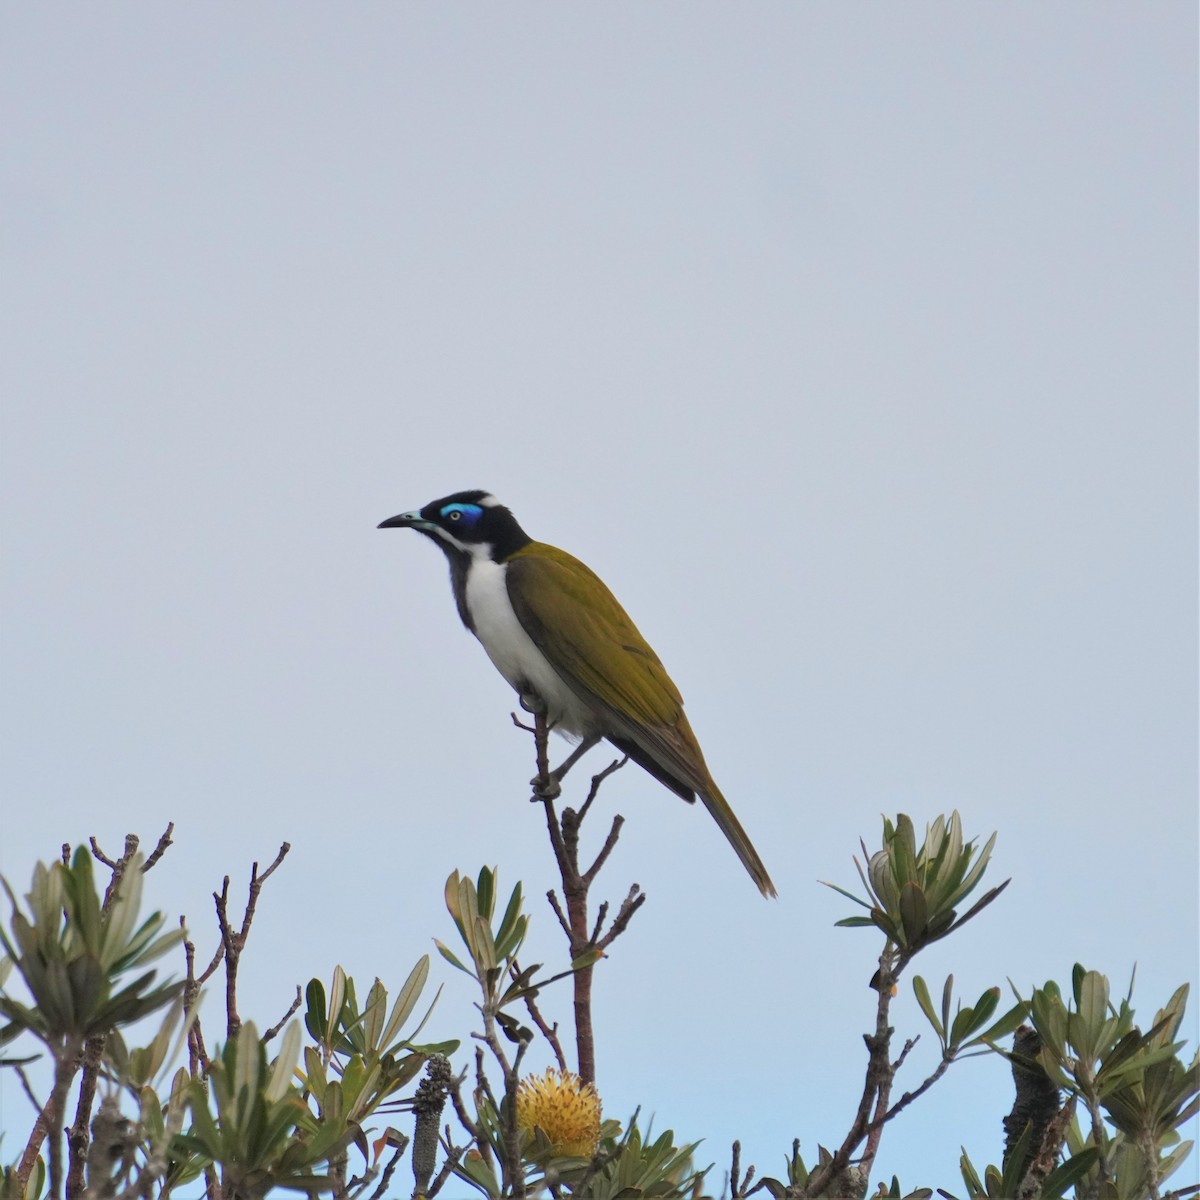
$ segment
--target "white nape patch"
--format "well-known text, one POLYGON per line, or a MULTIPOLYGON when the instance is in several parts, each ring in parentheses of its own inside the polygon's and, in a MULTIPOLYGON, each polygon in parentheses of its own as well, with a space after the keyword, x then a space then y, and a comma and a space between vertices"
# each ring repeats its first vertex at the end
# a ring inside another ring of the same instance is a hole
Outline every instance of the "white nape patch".
POLYGON ((488 494, 483 496, 479 499, 478 504, 482 507, 488 508, 501 506, 501 502, 492 495, 488 494))
POLYGON ((562 679, 522 627, 513 609, 507 590, 507 564, 492 562, 486 546, 468 547, 473 556, 466 577, 466 602, 478 638, 498 671, 519 693, 530 689, 547 705, 547 717, 559 733, 571 738, 578 738, 593 730, 595 716, 562 679))

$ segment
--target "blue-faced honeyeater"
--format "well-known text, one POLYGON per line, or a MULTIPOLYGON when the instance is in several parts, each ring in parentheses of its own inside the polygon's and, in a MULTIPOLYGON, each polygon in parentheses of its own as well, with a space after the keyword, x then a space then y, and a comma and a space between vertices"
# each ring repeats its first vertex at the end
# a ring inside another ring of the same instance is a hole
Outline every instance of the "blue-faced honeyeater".
POLYGON ((683 709, 682 697, 660 661, 608 588, 588 567, 563 550, 530 539, 509 510, 487 492, 476 490, 457 493, 381 522, 380 528, 412 528, 432 539, 446 553, 458 614, 528 709, 545 712, 550 727, 581 743, 555 774, 556 780, 585 751, 604 738, 689 803, 699 796, 764 896, 775 896, 775 888, 757 852, 712 777, 683 709))

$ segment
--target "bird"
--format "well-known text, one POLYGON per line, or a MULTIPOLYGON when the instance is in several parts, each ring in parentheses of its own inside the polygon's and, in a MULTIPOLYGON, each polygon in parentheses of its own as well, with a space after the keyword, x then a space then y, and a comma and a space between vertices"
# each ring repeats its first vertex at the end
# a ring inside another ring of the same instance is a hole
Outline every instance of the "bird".
POLYGON ((430 538, 446 555, 458 615, 529 711, 544 712, 551 729, 580 744, 553 774, 555 784, 581 755, 604 738, 686 802, 702 801, 764 897, 776 897, 776 889, 753 844, 712 777, 684 711, 681 694, 658 657, 607 586, 585 564, 561 549, 531 539, 506 506, 485 490, 461 491, 382 521, 378 528, 410 528, 430 538))

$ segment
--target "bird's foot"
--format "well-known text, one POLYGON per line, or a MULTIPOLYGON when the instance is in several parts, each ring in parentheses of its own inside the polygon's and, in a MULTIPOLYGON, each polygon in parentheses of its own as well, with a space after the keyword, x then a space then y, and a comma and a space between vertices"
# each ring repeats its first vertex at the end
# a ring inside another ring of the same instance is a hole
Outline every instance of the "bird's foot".
POLYGON ((530 781, 533 789, 532 801, 539 802, 556 799, 561 795, 562 790, 559 777, 552 771, 548 777, 536 776, 530 781))

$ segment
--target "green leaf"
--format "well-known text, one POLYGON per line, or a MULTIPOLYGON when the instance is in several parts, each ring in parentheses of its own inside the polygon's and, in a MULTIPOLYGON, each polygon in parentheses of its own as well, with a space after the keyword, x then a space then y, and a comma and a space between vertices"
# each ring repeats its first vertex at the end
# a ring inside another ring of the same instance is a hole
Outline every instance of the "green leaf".
POLYGON ((306 1005, 305 1024, 311 1037, 320 1044, 325 1044, 328 1036, 328 1023, 326 1013, 326 999, 322 981, 313 977, 306 988, 306 1005))
POLYGON ((486 867, 481 867, 476 887, 477 911, 482 918, 489 923, 494 912, 495 880, 495 873, 486 867))
POLYGON ((931 1001, 927 985, 919 974, 913 977, 913 990, 919 1006, 945 1048, 945 1033, 944 1026, 938 1018, 931 1001))
POLYGON ((1104 1048, 1108 1011, 1109 989, 1108 980, 1098 972, 1088 971, 1074 983, 1081 1036, 1076 1040, 1076 1046, 1081 1057, 1092 1063, 1104 1048))
MULTIPOLYGON (((832 883, 825 881, 820 881, 823 885, 832 889, 861 907, 869 909, 872 906, 867 902, 844 888, 832 883)), ((847 922, 841 921, 836 924, 844 924, 847 922)))
POLYGON ((916 948, 920 943, 926 931, 928 923, 928 913, 923 888, 917 883, 909 881, 902 886, 899 899, 899 908, 906 944, 909 948, 916 948))
MULTIPOLYGON (((379 1044, 381 1049, 391 1046, 404 1023, 412 1013, 428 978, 430 964, 429 955, 424 955, 415 965, 398 993, 390 1015, 379 1044)), ((461 964, 454 962, 462 969, 461 964)))
POLYGON ((343 968, 338 964, 334 969, 329 992, 328 1012, 329 1016, 329 1035, 325 1045, 331 1049, 336 1049, 334 1043, 343 1018, 343 1011, 346 995, 347 977, 343 968))
POLYGON ((1090 1146, 1073 1155, 1050 1172, 1043 1181, 1041 1193, 1042 1197, 1060 1197, 1081 1180, 1096 1163, 1100 1156, 1100 1149, 1095 1146, 1090 1146))
POLYGON ((447 878, 444 891, 444 898, 447 909, 461 931, 463 921, 460 900, 462 894, 460 873, 455 869, 447 878))
POLYGON ((498 964, 490 923, 481 915, 476 918, 473 930, 474 935, 473 944, 474 955, 477 966, 484 971, 495 970, 498 964))
POLYGON ((978 1032, 991 1018, 998 1006, 1000 994, 1000 988, 993 987, 982 994, 974 1007, 972 1017, 961 1037, 966 1038, 978 1032))
POLYGON ((301 1030, 299 1022, 292 1020, 288 1025, 264 1093, 267 1100, 273 1103, 283 1099, 290 1087, 293 1075, 298 1065, 301 1047, 301 1030))
POLYGON ((990 1044, 1002 1037, 1006 1037, 1016 1031, 1026 1018, 1028 1010, 1027 1002, 1021 1001, 1008 1010, 1004 1015, 985 1031, 973 1039, 969 1045, 990 1044))
POLYGON ((509 940, 515 933, 520 915, 522 899, 522 887, 519 881, 512 891, 496 937, 497 947, 505 947, 500 951, 503 957, 508 957, 509 953, 507 946, 509 940))
POLYGON ((435 937, 434 942, 439 952, 447 961, 460 970, 469 975, 474 976, 474 972, 468 969, 448 947, 435 937))
POLYGON ((380 1036, 383 1030, 386 1013, 387 993, 380 980, 376 977, 369 991, 363 1017, 363 1028, 364 1050, 377 1052, 380 1048, 380 1036))

